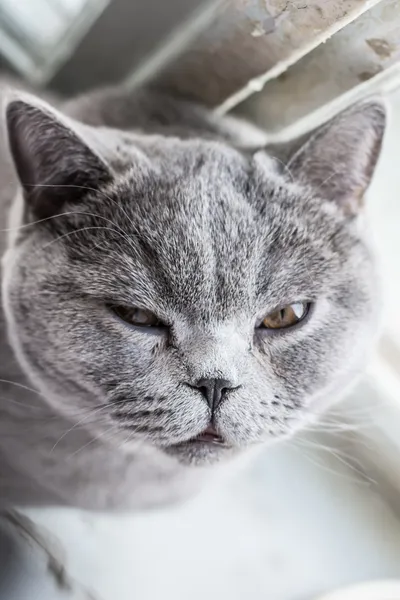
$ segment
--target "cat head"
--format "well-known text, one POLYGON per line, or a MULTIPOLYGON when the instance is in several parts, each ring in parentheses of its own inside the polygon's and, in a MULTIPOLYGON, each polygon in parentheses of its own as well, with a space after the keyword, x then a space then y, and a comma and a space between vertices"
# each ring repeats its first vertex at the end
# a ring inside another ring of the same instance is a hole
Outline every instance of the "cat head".
POLYGON ((350 384, 362 367, 375 333, 379 305, 374 265, 363 223, 363 198, 378 159, 385 125, 385 109, 376 101, 359 104, 334 118, 288 154, 285 166, 264 150, 249 156, 223 141, 152 136, 85 126, 28 97, 12 98, 6 108, 9 145, 20 183, 19 226, 4 259, 3 299, 12 344, 27 374, 54 407, 107 439, 120 453, 147 444, 187 464, 210 463, 249 447, 291 435, 350 384))

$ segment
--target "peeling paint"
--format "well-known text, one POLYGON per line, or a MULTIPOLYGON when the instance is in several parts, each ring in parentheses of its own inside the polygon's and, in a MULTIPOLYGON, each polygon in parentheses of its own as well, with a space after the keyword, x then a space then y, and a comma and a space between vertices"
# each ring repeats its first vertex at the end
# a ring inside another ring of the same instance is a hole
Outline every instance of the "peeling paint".
MULTIPOLYGON (((243 14, 248 17, 249 21, 255 26, 250 34, 254 37, 258 37, 270 33, 274 31, 276 26, 274 17, 270 15, 266 9, 265 4, 262 0, 250 0, 249 4, 245 4, 243 8, 243 14)), ((242 20, 242 16, 236 15, 238 20, 242 20)))
POLYGON ((361 15, 313 50, 294 64, 289 65, 284 77, 279 77, 281 72, 275 74, 279 76, 275 78, 270 77, 262 94, 250 96, 245 104, 239 108, 241 114, 254 120, 271 134, 290 127, 298 121, 344 94, 354 94, 357 89, 379 78, 396 64, 400 65, 400 23, 399 0, 381 0, 375 7, 361 15))
POLYGON ((268 22, 268 27, 265 27, 265 25, 261 23, 256 23, 253 30, 250 34, 254 37, 257 37, 271 33, 275 30, 275 20, 271 19, 272 20, 268 22))
MULTIPOLYGON (((210 106, 219 107, 221 112, 228 110, 261 88, 267 82, 281 73, 381 0, 229 0, 223 4, 213 23, 203 31, 191 47, 186 49, 178 59, 168 65, 157 74, 156 81, 161 87, 203 102, 210 106)), ((364 65, 358 72, 369 70, 364 65)))
POLYGON ((377 56, 382 59, 389 58, 396 49, 395 45, 388 42, 387 40, 378 38, 373 38, 365 40, 370 48, 374 51, 377 56))
POLYGON ((368 71, 364 71, 360 73, 359 72, 358 78, 361 82, 365 82, 374 77, 379 73, 383 71, 383 67, 379 65, 378 65, 373 69, 368 71))

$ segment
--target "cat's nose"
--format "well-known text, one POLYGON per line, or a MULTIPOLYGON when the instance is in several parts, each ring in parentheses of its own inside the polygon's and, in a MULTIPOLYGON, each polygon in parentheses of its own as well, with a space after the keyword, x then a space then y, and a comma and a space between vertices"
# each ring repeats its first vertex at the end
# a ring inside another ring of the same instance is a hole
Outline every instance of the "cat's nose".
POLYGON ((197 381, 194 387, 198 388, 202 393, 206 399, 208 404, 210 407, 212 412, 214 412, 222 400, 225 394, 228 390, 237 389, 230 381, 225 379, 201 379, 197 381))

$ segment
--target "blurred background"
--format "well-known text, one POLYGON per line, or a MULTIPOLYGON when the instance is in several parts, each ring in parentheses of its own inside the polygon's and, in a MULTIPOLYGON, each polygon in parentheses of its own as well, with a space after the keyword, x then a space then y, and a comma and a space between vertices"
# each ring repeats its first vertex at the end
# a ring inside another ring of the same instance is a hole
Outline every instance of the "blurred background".
MULTIPOLYGON (((400 578, 400 271, 400 1, 394 0, 233 0, 226 2, 192 0, 0 0, 0 67, 5 75, 22 78, 30 87, 69 96, 97 86, 122 82, 133 90, 146 81, 207 104, 220 114, 233 110, 267 130, 272 141, 284 140, 310 129, 354 101, 372 94, 384 94, 392 111, 381 160, 368 197, 368 209, 381 261, 385 302, 383 335, 365 377, 353 394, 325 416, 318 425, 285 444, 267 450, 250 469, 184 507, 150 515, 102 516, 72 511, 38 510, 25 512, 41 529, 44 537, 28 546, 18 532, 24 531, 23 520, 9 532, 17 539, 11 567, 0 560, 0 568, 14 575, 6 600, 23 600, 29 597, 110 600, 199 599, 310 600, 343 585, 374 579, 400 578)), ((0 543, 0 557, 6 554, 0 543)))

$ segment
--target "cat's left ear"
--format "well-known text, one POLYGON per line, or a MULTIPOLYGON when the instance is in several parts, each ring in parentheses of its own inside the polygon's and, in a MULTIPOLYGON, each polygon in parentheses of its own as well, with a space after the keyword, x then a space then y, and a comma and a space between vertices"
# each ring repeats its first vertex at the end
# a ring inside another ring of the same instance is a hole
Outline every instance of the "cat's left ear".
POLYGON ((7 101, 5 107, 5 117, 11 154, 27 205, 35 219, 45 219, 63 212, 65 203, 75 205, 91 190, 97 190, 102 185, 111 180, 111 173, 105 162, 85 140, 80 131, 79 124, 69 119, 45 103, 33 97, 18 94, 7 101))
POLYGON ((295 181, 311 186, 317 195, 340 205, 348 215, 355 215, 363 205, 363 197, 370 183, 380 154, 386 123, 386 111, 384 103, 378 100, 359 103, 341 113, 317 130, 291 157, 286 164, 295 181))

